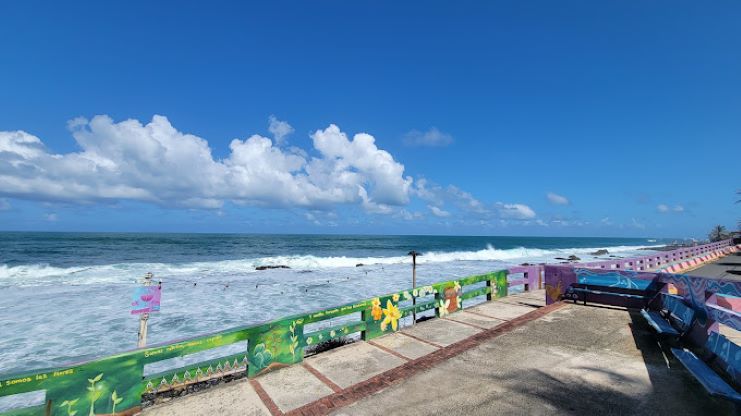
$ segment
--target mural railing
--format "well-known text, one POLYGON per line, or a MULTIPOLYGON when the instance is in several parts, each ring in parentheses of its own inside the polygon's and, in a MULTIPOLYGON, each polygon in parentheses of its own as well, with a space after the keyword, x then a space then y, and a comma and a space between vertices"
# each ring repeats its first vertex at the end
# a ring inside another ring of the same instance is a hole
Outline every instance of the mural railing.
POLYGON ((733 242, 729 239, 697 246, 683 247, 670 251, 656 252, 643 256, 600 261, 579 263, 580 267, 603 269, 620 269, 627 270, 648 271, 669 266, 668 265, 726 249, 733 246, 733 242))
POLYGON ((194 384, 244 374, 250 377, 303 361, 306 349, 314 348, 320 343, 356 334, 366 341, 399 330, 402 318, 433 309, 436 317, 444 316, 463 308, 463 303, 475 298, 485 296, 487 300, 508 295, 509 286, 524 285, 526 289, 537 287, 541 277, 539 267, 512 268, 512 273, 523 275, 508 281, 509 270, 504 270, 442 282, 392 293, 319 311, 286 317, 256 325, 234 328, 216 333, 151 346, 68 366, 0 377, 0 397, 43 393, 43 404, 6 411, 0 414, 17 416, 26 415, 132 414, 140 410, 143 396, 181 389, 194 384), (225 347, 242 345, 246 342, 246 349, 146 375, 146 367, 163 363, 168 360, 192 358, 196 354, 225 347), (344 318, 342 323, 318 329, 308 329, 311 324, 331 322, 336 318, 344 318))

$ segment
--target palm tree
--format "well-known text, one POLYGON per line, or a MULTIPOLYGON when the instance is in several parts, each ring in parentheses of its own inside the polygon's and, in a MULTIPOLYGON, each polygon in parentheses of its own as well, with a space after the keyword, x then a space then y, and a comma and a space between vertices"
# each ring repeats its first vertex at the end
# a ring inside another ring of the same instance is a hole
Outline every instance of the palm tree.
POLYGON ((715 225, 708 236, 709 240, 712 242, 719 241, 724 239, 727 238, 726 229, 724 226, 720 225, 715 225))

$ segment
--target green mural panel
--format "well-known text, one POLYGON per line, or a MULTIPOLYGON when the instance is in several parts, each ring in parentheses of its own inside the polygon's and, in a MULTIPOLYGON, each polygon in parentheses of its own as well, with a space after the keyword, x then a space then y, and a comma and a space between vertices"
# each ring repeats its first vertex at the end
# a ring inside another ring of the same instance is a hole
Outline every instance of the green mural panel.
POLYGON ((437 303, 436 314, 437 317, 443 317, 449 314, 457 311, 463 307, 461 298, 462 288, 459 281, 447 281, 432 285, 435 291, 435 298, 437 303))
POLYGON ((134 355, 126 355, 101 360, 75 367, 53 370, 1 381, 0 393, 4 396, 14 394, 39 390, 46 390, 46 401, 51 401, 50 410, 52 415, 81 415, 112 414, 140 406, 142 370, 143 366, 134 355))
POLYGON ((248 376, 252 377, 299 362, 303 361, 303 332, 304 322, 302 318, 277 321, 265 326, 263 331, 251 334, 248 339, 248 376))
POLYGON ((408 292, 403 292, 371 299, 369 308, 367 308, 363 314, 363 318, 366 324, 366 328, 364 334, 364 340, 372 339, 383 335, 389 333, 397 331, 400 327, 399 321, 402 317, 402 313, 398 305, 400 300, 412 300, 412 295, 408 292))
POLYGON ((147 348, 141 351, 144 363, 148 363, 160 361, 171 358, 179 357, 210 349, 232 344, 238 342, 246 340, 251 332, 256 332, 262 327, 248 328, 225 332, 192 339, 175 343, 147 348))

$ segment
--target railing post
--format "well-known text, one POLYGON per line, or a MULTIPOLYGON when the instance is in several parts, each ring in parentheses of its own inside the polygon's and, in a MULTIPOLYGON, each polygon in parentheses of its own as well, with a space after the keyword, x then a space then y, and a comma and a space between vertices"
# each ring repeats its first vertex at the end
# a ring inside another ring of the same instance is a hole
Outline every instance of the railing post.
POLYGON ((508 270, 503 270, 495 273, 495 279, 496 291, 495 298, 501 298, 507 296, 508 292, 508 282, 507 278, 508 274, 508 270))
MULTIPOLYGON (((361 311, 361 321, 366 322, 368 322, 369 314, 369 313, 368 309, 365 309, 361 311)), ((366 341, 370 340, 369 336, 368 335, 367 326, 366 329, 362 331, 361 332, 361 340, 366 341)))

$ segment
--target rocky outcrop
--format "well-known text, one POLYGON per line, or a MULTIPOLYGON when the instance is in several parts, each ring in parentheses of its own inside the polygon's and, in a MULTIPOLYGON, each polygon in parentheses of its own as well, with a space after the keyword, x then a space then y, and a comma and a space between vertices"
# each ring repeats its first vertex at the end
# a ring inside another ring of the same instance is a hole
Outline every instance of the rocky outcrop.
POLYGON ((261 266, 258 266, 254 269, 259 270, 280 269, 290 269, 290 267, 285 265, 265 265, 261 266))

